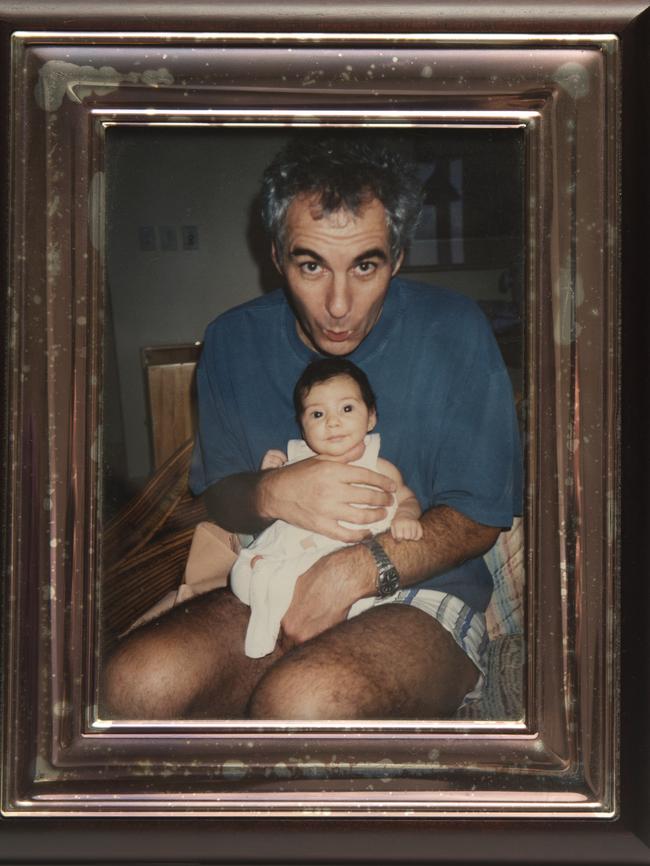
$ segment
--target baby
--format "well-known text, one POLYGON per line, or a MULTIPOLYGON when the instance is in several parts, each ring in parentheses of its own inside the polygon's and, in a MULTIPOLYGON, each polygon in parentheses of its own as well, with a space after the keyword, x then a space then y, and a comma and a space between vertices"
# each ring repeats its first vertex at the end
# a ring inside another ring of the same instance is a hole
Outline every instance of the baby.
MULTIPOLYGON (((261 469, 272 469, 317 455, 324 459, 363 466, 390 477, 396 485, 393 503, 384 519, 364 526, 339 522, 354 529, 365 529, 375 534, 389 529, 394 538, 401 540, 416 540, 422 537, 421 510, 416 497, 404 483, 400 472, 394 465, 379 456, 380 436, 372 433, 377 418, 375 397, 365 373, 350 361, 340 358, 327 358, 313 361, 305 370, 294 388, 294 406, 304 439, 289 441, 287 455, 277 450, 269 450, 262 459, 261 469)), ((344 542, 277 520, 241 552, 231 571, 231 588, 238 597, 252 608, 245 643, 246 654, 251 657, 261 657, 271 652, 275 647, 282 619, 290 603, 297 578, 324 555, 344 546, 344 542)))

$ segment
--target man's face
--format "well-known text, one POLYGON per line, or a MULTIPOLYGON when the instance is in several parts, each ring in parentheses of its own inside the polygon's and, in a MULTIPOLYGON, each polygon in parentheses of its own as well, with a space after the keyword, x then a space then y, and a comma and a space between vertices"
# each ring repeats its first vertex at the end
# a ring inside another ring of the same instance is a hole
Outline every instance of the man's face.
POLYGON ((389 240, 384 206, 374 198, 355 215, 346 209, 322 217, 317 199, 300 196, 292 202, 287 212, 284 249, 281 261, 274 247, 273 254, 277 268, 284 274, 297 319, 297 334, 306 345, 328 355, 343 356, 353 351, 371 331, 379 317, 391 277, 397 272, 403 257, 400 253, 397 263, 391 264, 389 240))

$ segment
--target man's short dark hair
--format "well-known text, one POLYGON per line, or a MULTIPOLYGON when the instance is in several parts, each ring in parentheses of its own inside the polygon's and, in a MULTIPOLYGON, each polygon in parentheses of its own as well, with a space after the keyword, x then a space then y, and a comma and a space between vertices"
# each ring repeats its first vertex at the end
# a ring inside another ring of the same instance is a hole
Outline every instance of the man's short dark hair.
POLYGON ((359 138, 338 136, 317 139, 300 135, 279 152, 264 173, 262 184, 262 214, 265 225, 275 244, 278 254, 282 257, 287 209, 297 195, 314 196, 322 208, 323 217, 345 208, 356 215, 370 200, 378 199, 385 207, 391 258, 394 263, 416 228, 422 206, 422 185, 412 164, 388 147, 359 138))
POLYGON ((322 383, 342 375, 348 376, 354 380, 359 387, 362 398, 369 411, 376 411, 376 398, 366 374, 354 363, 344 358, 322 358, 313 361, 307 366, 299 378, 294 388, 293 397, 294 406, 297 422, 301 427, 301 419, 304 409, 304 400, 314 385, 322 383))

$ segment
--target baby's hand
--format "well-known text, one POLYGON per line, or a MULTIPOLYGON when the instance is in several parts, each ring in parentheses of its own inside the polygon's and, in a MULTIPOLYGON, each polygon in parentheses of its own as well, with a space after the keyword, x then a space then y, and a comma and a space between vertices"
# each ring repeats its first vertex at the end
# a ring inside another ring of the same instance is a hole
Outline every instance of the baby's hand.
POLYGON ((286 454, 278 450, 270 449, 272 450, 267 451, 262 460, 260 469, 263 470, 276 468, 280 468, 286 463, 288 458, 286 454))
POLYGON ((395 540, 418 540, 422 538, 423 532, 422 526, 419 520, 405 517, 396 517, 393 521, 390 528, 391 534, 395 540))

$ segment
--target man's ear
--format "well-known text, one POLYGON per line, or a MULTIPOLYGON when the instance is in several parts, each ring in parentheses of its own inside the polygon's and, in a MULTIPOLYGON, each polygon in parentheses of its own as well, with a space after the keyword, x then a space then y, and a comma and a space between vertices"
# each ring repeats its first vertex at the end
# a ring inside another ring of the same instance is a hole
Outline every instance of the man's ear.
POLYGON ((391 276, 395 276, 401 268, 404 258, 405 252, 403 249, 399 254, 396 262, 393 268, 391 276))
POLYGON ((377 419, 377 415, 374 409, 370 411, 369 415, 367 431, 369 434, 373 430, 376 425, 377 419))
POLYGON ((276 268, 281 275, 285 274, 282 267, 275 242, 273 240, 271 248, 271 254, 272 260, 276 268))

